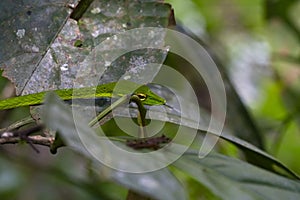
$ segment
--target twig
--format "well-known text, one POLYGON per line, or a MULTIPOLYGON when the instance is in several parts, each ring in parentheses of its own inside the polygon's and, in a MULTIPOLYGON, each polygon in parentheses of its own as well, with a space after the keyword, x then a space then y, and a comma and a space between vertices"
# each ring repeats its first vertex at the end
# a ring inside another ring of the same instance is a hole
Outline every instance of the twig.
POLYGON ((32 144, 37 144, 47 146, 51 146, 54 140, 54 138, 45 137, 39 136, 28 136, 31 134, 35 132, 39 131, 43 129, 43 126, 41 125, 37 125, 27 129, 19 130, 12 132, 6 132, 2 134, 0 140, 0 144, 11 144, 18 143, 21 141, 26 141, 38 154, 39 152, 39 150, 32 144))
MULTIPOLYGON (((31 144, 43 145, 41 146, 46 146, 50 147, 54 140, 54 137, 45 137, 38 135, 34 136, 28 136, 28 139, 33 143, 31 144)), ((16 136, 12 137, 1 137, 0 140, 0 144, 14 144, 18 143, 23 140, 19 137, 16 136)))

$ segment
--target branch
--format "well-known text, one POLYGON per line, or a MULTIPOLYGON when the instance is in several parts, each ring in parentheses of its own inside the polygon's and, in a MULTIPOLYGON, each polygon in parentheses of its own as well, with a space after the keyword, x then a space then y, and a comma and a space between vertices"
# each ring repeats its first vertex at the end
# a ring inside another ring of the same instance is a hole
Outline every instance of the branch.
POLYGON ((11 144, 18 143, 22 141, 26 141, 38 154, 39 152, 39 150, 32 144, 36 144, 50 147, 51 148, 53 143, 55 139, 51 137, 44 137, 39 135, 31 136, 29 135, 35 132, 37 132, 43 129, 43 125, 37 125, 27 129, 19 130, 12 132, 4 132, 1 136, 0 140, 0 144, 11 144))
MULTIPOLYGON (((34 136, 28 136, 28 139, 34 144, 45 146, 46 146, 50 147, 52 144, 54 140, 54 137, 45 137, 38 135, 34 136)), ((19 137, 15 136, 16 137, 3 137, 3 135, 0 139, 0 144, 15 144, 20 142, 24 140, 19 137)))

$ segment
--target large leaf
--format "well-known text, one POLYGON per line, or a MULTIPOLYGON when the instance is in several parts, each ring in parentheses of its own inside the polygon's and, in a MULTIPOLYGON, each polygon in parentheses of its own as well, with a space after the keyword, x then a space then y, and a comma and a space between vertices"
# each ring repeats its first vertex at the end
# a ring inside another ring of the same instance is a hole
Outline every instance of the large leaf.
MULTIPOLYGON (((47 99, 46 102, 43 119, 49 128, 59 131, 66 144, 74 150, 88 158, 92 161, 95 171, 100 174, 104 179, 109 178, 118 182, 140 193, 159 199, 185 199, 185 193, 182 187, 174 176, 166 169, 162 169, 146 173, 129 173, 111 168, 103 165, 98 159, 102 156, 109 161, 104 164, 113 163, 124 170, 130 170, 130 168, 139 171, 143 171, 150 166, 154 166, 161 161, 159 159, 165 156, 161 152, 159 156, 153 157, 152 161, 156 159, 156 161, 152 163, 139 160, 132 160, 132 158, 117 153, 114 146, 107 138, 99 137, 92 129, 87 126, 87 123, 84 118, 81 118, 79 114, 75 112, 68 106, 64 104, 54 95, 50 94, 47 99)), ((117 146, 124 148, 124 150, 132 150, 119 142, 117 146)))
POLYGON ((16 84, 18 94, 20 94, 26 83, 30 78, 32 74, 36 69, 47 50, 48 50, 49 46, 60 31, 68 16, 68 9, 66 5, 67 0, 33 1, 14 1, 4 0, 0 2, 0 19, 1 31, 0 42, 3 47, 0 51, 0 67, 5 70, 3 74, 10 79, 16 84))
POLYGON ((198 158, 197 152, 190 152, 187 153, 174 163, 174 166, 187 173, 211 190, 216 195, 222 199, 260 199, 264 200, 269 199, 298 199, 300 196, 300 182, 279 176, 239 160, 216 154, 211 154, 205 158, 201 159, 198 158))
MULTIPOLYGON (((2 32, 0 40, 1 44, 10 48, 0 52, 0 62, 6 76, 16 84, 17 94, 34 93, 39 91, 73 87, 75 81, 77 87, 98 84, 102 76, 103 82, 117 81, 126 72, 135 71, 150 63, 158 63, 151 72, 147 71, 148 77, 146 81, 150 81, 159 69, 159 64, 164 60, 165 52, 150 50, 142 50, 149 46, 141 46, 141 52, 127 54, 126 59, 120 59, 112 63, 113 60, 106 60, 105 54, 112 57, 113 49, 122 47, 128 51, 132 50, 128 39, 123 41, 129 34, 117 39, 109 36, 135 28, 153 26, 166 27, 171 13, 170 5, 155 1, 104 1, 94 0, 78 22, 67 17, 72 11, 64 1, 53 1, 31 2, 21 2, 1 1, 1 28, 2 32), (104 39, 106 43, 98 46, 104 39)), ((148 32, 153 36, 147 38, 150 43, 155 40, 156 48, 163 48, 163 33, 148 32)), ((140 39, 134 35, 130 38, 140 39)))
MULTIPOLYGON (((155 162, 149 160, 148 162, 137 160, 117 154, 112 147, 114 143, 110 143, 107 138, 102 138, 103 142, 99 142, 99 138, 86 124, 85 120, 75 113, 67 106, 62 103, 53 95, 49 95, 45 109, 45 113, 44 120, 49 127, 60 131, 66 143, 74 150, 82 154, 93 161, 95 170, 105 177, 109 177, 122 184, 141 193, 160 199, 182 199, 186 196, 174 176, 165 169, 150 173, 134 174, 111 169, 100 164, 98 154, 105 153, 110 163, 115 162, 119 164, 123 169, 130 168, 143 171, 149 167, 163 161, 164 157, 171 157, 181 152, 180 145, 172 144, 177 147, 172 149, 166 148, 162 153, 162 155, 153 157, 155 162), (87 136, 86 140, 82 136, 87 136)), ((300 185, 299 181, 292 180, 269 172, 239 160, 216 154, 211 154, 200 160, 197 151, 188 151, 179 160, 173 163, 174 166, 187 173, 211 190, 213 193, 223 199, 273 199, 277 197, 291 199, 296 199, 300 194, 300 185)), ((117 142, 118 147, 122 148, 127 151, 131 150, 124 146, 121 142, 117 142)))
MULTIPOLYGON (((146 117, 150 119, 153 127, 161 127, 165 126, 165 128, 161 130, 161 133, 173 136, 177 134, 180 139, 175 141, 179 143, 179 144, 190 145, 195 137, 196 132, 197 133, 204 135, 202 136, 219 138, 227 141, 235 145, 246 155, 247 159, 250 163, 276 173, 293 178, 299 179, 299 176, 278 160, 264 151, 245 141, 232 135, 227 134, 226 130, 220 134, 220 133, 212 131, 208 132, 208 128, 211 121, 210 117, 205 110, 195 111, 199 110, 197 105, 185 98, 182 98, 180 91, 173 89, 173 92, 169 91, 162 86, 152 87, 155 92, 166 98, 168 102, 178 102, 173 104, 176 108, 168 108, 160 106, 151 106, 150 113, 146 117), (176 96, 172 93, 176 90, 176 96), (199 112, 201 113, 201 117, 199 119, 199 112), (179 142, 184 139, 185 138, 184 142, 179 142), (180 126, 181 130, 178 130, 180 126), (180 107, 178 104, 180 102, 180 107)), ((123 121, 123 124, 132 124, 129 119, 132 113, 138 114, 134 108, 129 110, 125 107, 122 107, 114 112, 115 121, 123 121)), ((110 122, 111 124, 104 125, 111 128, 117 124, 110 122)), ((201 141, 197 142, 200 146, 196 147, 200 149, 201 141)), ((154 131, 159 128, 154 128, 153 131, 154 131)), ((210 145, 209 142, 206 144, 210 145)))

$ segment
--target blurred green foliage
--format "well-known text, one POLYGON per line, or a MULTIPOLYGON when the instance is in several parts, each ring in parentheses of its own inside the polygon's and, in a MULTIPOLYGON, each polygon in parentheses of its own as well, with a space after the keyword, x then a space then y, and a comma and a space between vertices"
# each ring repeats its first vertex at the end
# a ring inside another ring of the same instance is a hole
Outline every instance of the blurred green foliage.
POLYGON ((178 23, 183 26, 186 26, 201 38, 209 46, 215 50, 222 60, 240 96, 245 102, 255 121, 262 131, 268 152, 276 157, 288 166, 300 174, 300 162, 297 156, 300 151, 300 125, 299 120, 300 111, 299 107, 300 83, 300 20, 299 16, 300 8, 300 2, 295 0, 238 0, 215 0, 211 1, 195 0, 187 1, 183 2, 175 0, 168 0, 174 8, 178 23), (250 46, 256 42, 268 46, 263 50, 250 46), (243 52, 242 46, 251 47, 247 54, 243 52), (262 63, 257 62, 264 54, 266 62, 262 63), (254 99, 253 101, 245 100, 243 96, 254 99), (230 54, 234 48, 238 54, 230 54), (250 95, 253 87, 256 94, 250 95), (256 52, 261 52, 259 56, 253 56, 256 52), (248 79, 244 74, 252 74, 248 79), (243 75, 238 72, 241 67, 243 75), (190 23, 190 21, 197 22, 199 23, 190 23), (251 59, 252 63, 246 60, 251 59), (244 69, 240 66, 246 66, 244 69), (244 77, 239 79, 235 77, 244 77), (240 59, 242 55, 244 58, 240 59))
MULTIPOLYGON (((253 73, 258 82, 254 83, 249 80, 250 86, 240 89, 237 87, 239 94, 247 93, 247 89, 253 85, 258 94, 253 102, 246 104, 255 117, 255 120, 264 131, 264 135, 270 148, 274 142, 280 146, 278 154, 280 160, 284 160, 289 157, 296 154, 283 149, 295 146, 299 146, 296 150, 300 151, 299 139, 296 139, 299 134, 297 119, 300 111, 296 110, 300 89, 300 67, 300 40, 297 39, 300 32, 299 21, 299 11, 300 2, 293 0, 286 1, 280 0, 276 1, 270 0, 243 0, 239 1, 233 0, 195 1, 188 1, 185 6, 181 6, 182 2, 174 0, 168 1, 173 5, 178 23, 184 26, 188 20, 196 21, 200 19, 205 22, 196 24, 192 27, 187 27, 192 30, 197 30, 200 26, 203 31, 202 39, 218 52, 228 69, 233 69, 232 63, 237 62, 239 66, 246 65, 249 69, 243 73, 253 73), (238 53, 242 51, 240 47, 250 45, 254 42, 258 42, 269 45, 263 53, 267 62, 262 64, 252 63, 245 63, 247 58, 254 59, 253 54, 261 49, 251 49, 252 53, 244 54, 231 54, 225 49, 237 48, 238 53), (280 135, 284 135, 286 131, 295 133, 288 134, 294 139, 288 144, 282 136, 280 141, 273 141, 280 135), (185 15, 192 16, 197 19, 186 18, 185 15), (185 13, 181 8, 185 9, 190 11, 185 13), (287 24, 286 18, 293 24, 287 24), (244 56, 244 59, 239 59, 240 56, 244 56), (262 71, 267 71, 267 73, 262 73, 262 71), (292 124, 296 125, 291 128, 292 124), (189 12, 193 12, 193 16, 189 12), (189 5, 190 9, 186 7, 189 5)), ((300 172, 300 162, 295 166, 296 158, 292 163, 284 162, 290 166, 293 165, 293 169, 300 172)), ((231 78, 238 69, 236 70, 229 70, 231 78)), ((232 80, 236 85, 242 84, 243 80, 238 83, 232 80)))

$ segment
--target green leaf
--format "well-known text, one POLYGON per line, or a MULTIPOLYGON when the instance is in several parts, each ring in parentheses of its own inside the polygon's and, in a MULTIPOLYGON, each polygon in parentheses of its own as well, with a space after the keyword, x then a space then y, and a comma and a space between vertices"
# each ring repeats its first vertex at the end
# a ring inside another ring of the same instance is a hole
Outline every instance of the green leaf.
POLYGON ((211 190, 215 194, 222 199, 260 199, 264 200, 269 199, 298 199, 300 195, 300 182, 279 176, 239 160, 217 154, 211 154, 203 159, 199 159, 197 152, 189 152, 184 155, 177 161, 173 165, 194 178, 211 190))
MULTIPOLYGON (((133 160, 128 156, 127 158, 122 154, 117 154, 112 144, 108 138, 99 137, 91 128, 87 126, 87 122, 77 113, 69 107, 61 102, 54 94, 49 94, 46 99, 43 120, 49 128, 59 131, 60 134, 66 144, 75 151, 90 159, 93 164, 95 172, 99 173, 104 178, 109 178, 123 185, 140 193, 159 199, 185 199, 185 193, 178 181, 167 169, 163 169, 146 173, 127 173, 123 171, 114 170, 114 169, 103 165, 99 160, 99 155, 114 162, 114 166, 125 167, 124 170, 132 168, 138 171, 144 171, 149 166, 154 166, 158 163, 153 162, 153 163, 137 160, 133 160)), ((126 150, 131 150, 123 144, 119 142, 115 143, 126 150)), ((156 157, 158 162, 160 162, 160 156, 163 157, 162 153, 156 157)))
POLYGON ((185 191, 173 174, 166 168, 156 171, 147 173, 139 174, 135 174, 120 172, 115 173, 113 178, 119 183, 127 187, 146 195, 156 199, 169 200, 167 199, 173 200, 177 199, 182 200, 186 199, 185 191))
MULTIPOLYGON (((278 160, 264 151, 249 143, 235 136, 224 133, 220 134, 213 132, 206 133, 210 122, 208 115, 204 110, 200 110, 201 116, 200 121, 197 122, 195 119, 199 118, 198 112, 194 112, 197 110, 196 105, 186 99, 181 99, 181 96, 177 94, 176 97, 179 102, 185 102, 186 110, 178 112, 176 108, 164 108, 163 110, 161 106, 151 106, 151 118, 148 114, 146 117, 152 120, 152 123, 156 123, 160 124, 166 123, 167 128, 163 129, 163 134, 166 134, 172 136, 176 135, 179 127, 184 128, 185 131, 184 136, 179 137, 182 138, 189 139, 195 137, 195 133, 202 134, 207 134, 212 136, 210 137, 218 137, 233 144, 239 148, 246 156, 246 158, 250 163, 268 170, 272 172, 296 179, 299 179, 299 176, 278 160)), ((137 112, 134 109, 129 112, 124 108, 121 108, 114 112, 115 117, 123 117, 130 118, 130 113, 137 112)), ((174 97, 166 90, 160 87, 161 91, 154 91, 156 92, 164 97, 169 100, 166 102, 172 102, 174 97)), ((190 145, 189 141, 185 141, 180 144, 190 145)), ((156 125, 161 126, 163 125, 156 125)))

